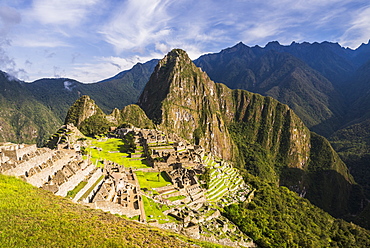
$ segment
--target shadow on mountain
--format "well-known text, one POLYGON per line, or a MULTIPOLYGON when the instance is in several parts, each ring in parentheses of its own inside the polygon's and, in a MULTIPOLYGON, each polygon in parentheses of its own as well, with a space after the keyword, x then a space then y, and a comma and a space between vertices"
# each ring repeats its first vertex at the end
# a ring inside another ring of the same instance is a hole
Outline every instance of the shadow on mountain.
POLYGON ((296 168, 283 168, 280 179, 280 186, 286 186, 291 190, 298 193, 302 197, 306 198, 315 205, 321 208, 335 217, 345 218, 351 215, 358 215, 364 208, 365 199, 362 187, 357 184, 352 184, 346 180, 344 176, 333 170, 315 171, 311 172, 296 168), (332 186, 336 184, 336 188, 332 186))

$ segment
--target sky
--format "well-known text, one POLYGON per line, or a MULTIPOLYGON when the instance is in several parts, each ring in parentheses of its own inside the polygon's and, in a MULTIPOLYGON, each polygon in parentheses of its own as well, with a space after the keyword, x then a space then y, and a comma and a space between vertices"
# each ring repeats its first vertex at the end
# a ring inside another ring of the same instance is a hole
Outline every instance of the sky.
POLYGON ((344 47, 356 48, 370 39, 370 0, 241 0, 67 0, 0 0, 0 69, 21 80, 29 82, 42 78, 70 78, 86 83, 96 82, 113 76, 139 62, 143 63, 154 58, 160 59, 173 48, 180 48, 186 51, 193 60, 206 53, 215 53, 241 42, 249 46, 258 45, 264 47, 269 41, 278 41, 286 46, 293 42, 320 42, 324 41, 337 42, 344 47))

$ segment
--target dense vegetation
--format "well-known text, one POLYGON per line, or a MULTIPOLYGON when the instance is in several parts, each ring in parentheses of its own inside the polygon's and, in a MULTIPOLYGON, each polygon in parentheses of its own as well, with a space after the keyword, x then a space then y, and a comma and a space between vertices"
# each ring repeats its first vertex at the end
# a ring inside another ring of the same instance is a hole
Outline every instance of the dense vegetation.
POLYGON ((339 219, 335 219, 324 211, 313 205, 307 200, 298 196, 293 192, 284 187, 277 187, 249 174, 246 174, 245 180, 256 189, 253 200, 249 203, 234 204, 225 208, 225 215, 232 221, 239 226, 240 229, 249 236, 261 247, 366 247, 370 247, 370 235, 369 231, 339 219))
POLYGON ((182 236, 153 228, 140 224, 97 210, 90 209, 78 204, 74 204, 67 199, 55 196, 51 193, 34 187, 16 178, 0 175, 0 220, 2 224, 0 226, 0 247, 177 247, 192 247, 192 243, 205 247, 220 247, 215 245, 191 240, 182 236))
POLYGON ((108 132, 110 127, 114 125, 107 120, 103 115, 96 114, 88 118, 82 122, 79 128, 79 129, 84 135, 89 136, 93 136, 108 132))
POLYGON ((32 95, 28 90, 24 88, 24 84, 16 80, 5 73, 0 72, 0 142, 9 141, 7 142, 24 143, 38 143, 39 145, 43 143, 44 139, 54 133, 61 123, 51 110, 46 107, 34 97, 32 95))
POLYGON ((194 65, 185 52, 180 49, 174 49, 164 59, 160 61, 139 99, 139 104, 152 120, 157 120, 160 128, 176 134, 185 139, 194 141, 221 158, 235 161, 242 168, 259 177, 275 184, 286 186, 311 200, 315 204, 336 217, 352 214, 357 214, 364 199, 361 188, 356 185, 346 166, 339 157, 325 138, 310 132, 297 115, 286 105, 281 103, 270 97, 266 97, 243 90, 232 90, 221 84, 216 84, 209 79, 207 75, 194 65))

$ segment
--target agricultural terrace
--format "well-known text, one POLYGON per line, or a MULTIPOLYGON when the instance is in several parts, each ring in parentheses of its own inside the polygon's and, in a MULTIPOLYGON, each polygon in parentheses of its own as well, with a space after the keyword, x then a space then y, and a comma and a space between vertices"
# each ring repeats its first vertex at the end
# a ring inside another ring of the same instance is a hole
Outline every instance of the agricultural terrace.
MULTIPOLYGON (((107 160, 124 166, 127 168, 150 168, 145 158, 129 158, 129 149, 131 149, 130 145, 123 140, 118 138, 111 138, 109 139, 100 139, 102 140, 92 139, 90 140, 91 144, 86 150, 87 154, 91 156, 91 161, 98 166, 103 166, 102 160, 107 160)), ((138 146, 137 145, 136 150, 143 151, 142 147, 138 146)), ((137 152, 133 154, 138 154, 137 152)), ((140 153, 143 154, 143 152, 140 153)))

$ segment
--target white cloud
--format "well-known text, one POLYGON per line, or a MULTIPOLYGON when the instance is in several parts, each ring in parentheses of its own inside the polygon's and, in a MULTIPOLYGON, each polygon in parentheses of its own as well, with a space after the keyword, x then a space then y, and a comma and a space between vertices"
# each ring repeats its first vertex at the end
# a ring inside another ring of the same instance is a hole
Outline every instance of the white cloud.
POLYGON ((314 0, 310 1, 298 0, 268 0, 262 1, 240 0, 227 1, 221 0, 72 0, 65 1, 58 0, 2 0, 3 7, 0 6, 0 32, 7 32, 7 38, 12 40, 12 54, 8 54, 4 51, 0 58, 5 63, 16 70, 17 66, 10 66, 13 56, 20 66, 27 60, 32 61, 32 72, 30 64, 25 67, 33 77, 55 74, 74 78, 84 82, 98 81, 130 68, 138 62, 145 62, 153 58, 161 58, 174 47, 184 49, 193 60, 206 52, 215 52, 241 41, 249 45, 265 45, 268 41, 277 40, 282 44, 288 44, 293 41, 339 41, 344 45, 355 47, 370 38, 370 18, 369 3, 365 0, 314 0), (48 48, 58 55, 47 60, 43 51, 48 48))
POLYGON ((29 15, 43 24, 66 25, 72 26, 77 26, 82 22, 93 6, 97 4, 99 0, 70 0, 66 1, 54 0, 34 0, 33 3, 32 9, 29 13, 29 15))
POLYGON ((350 23, 348 28, 340 38, 340 42, 342 45, 354 48, 358 47, 361 43, 366 43, 369 41, 370 37, 370 7, 367 7, 362 9, 357 13, 353 14, 353 19, 350 23))
POLYGON ((15 46, 24 47, 31 47, 29 48, 36 47, 45 47, 49 48, 62 47, 66 47, 71 46, 68 44, 63 42, 63 41, 52 39, 48 39, 46 40, 41 37, 36 37, 33 39, 18 39, 13 42, 14 47, 15 46))
POLYGON ((120 6, 117 6, 117 10, 112 19, 103 27, 101 31, 107 42, 113 45, 118 53, 119 53, 125 50, 132 50, 132 49, 144 51, 145 46, 150 43, 155 43, 162 38, 167 36, 171 33, 171 29, 166 25, 170 18, 166 10, 168 6, 169 1, 153 0, 128 0, 120 6))
POLYGON ((93 61, 86 63, 76 63, 72 69, 71 69, 69 74, 74 76, 73 78, 82 82, 87 83, 97 82, 102 80, 108 78, 112 77, 122 71, 125 70, 131 69, 135 64, 139 63, 143 63, 148 61, 154 57, 144 57, 134 56, 128 59, 117 57, 111 56, 109 57, 96 57, 93 61))

